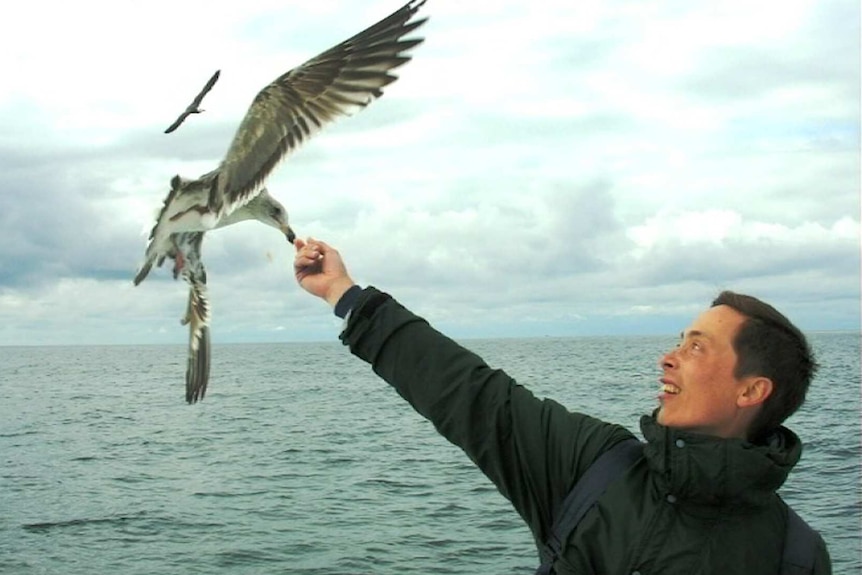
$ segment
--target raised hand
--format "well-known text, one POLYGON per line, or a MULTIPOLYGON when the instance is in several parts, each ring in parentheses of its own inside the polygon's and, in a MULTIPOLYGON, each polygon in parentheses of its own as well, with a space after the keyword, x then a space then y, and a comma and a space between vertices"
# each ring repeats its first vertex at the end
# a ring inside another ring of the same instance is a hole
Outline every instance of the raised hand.
POLYGON ((301 287, 311 294, 323 299, 334 307, 341 297, 354 283, 347 271, 344 263, 338 251, 322 241, 310 238, 306 241, 299 239, 294 240, 296 252, 294 262, 294 273, 297 281, 301 287))

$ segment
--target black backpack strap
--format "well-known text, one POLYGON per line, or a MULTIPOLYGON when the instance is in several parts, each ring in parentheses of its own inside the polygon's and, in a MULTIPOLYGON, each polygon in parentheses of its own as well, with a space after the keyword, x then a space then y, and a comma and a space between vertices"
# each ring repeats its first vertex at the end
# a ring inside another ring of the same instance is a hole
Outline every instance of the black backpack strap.
POLYGON ((565 498, 556 514, 549 534, 544 546, 540 548, 540 557, 542 562, 535 575, 551 575, 553 562, 560 556, 563 544, 589 509, 593 506, 611 483, 643 456, 643 444, 634 437, 618 443, 605 452, 591 465, 565 498))
POLYGON ((812 528, 790 507, 784 502, 787 513, 787 523, 782 562, 781 575, 808 575, 814 573, 814 567, 817 551, 818 542, 820 538, 819 534, 812 528))

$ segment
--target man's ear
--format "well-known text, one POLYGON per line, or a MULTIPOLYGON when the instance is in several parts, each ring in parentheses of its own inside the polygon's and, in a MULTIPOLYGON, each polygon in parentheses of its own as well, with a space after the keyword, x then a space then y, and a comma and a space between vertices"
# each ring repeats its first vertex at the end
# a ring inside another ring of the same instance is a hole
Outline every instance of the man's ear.
POLYGON ((737 398, 737 403, 738 407, 752 407, 763 403, 772 393, 774 385, 770 378, 759 376, 755 376, 746 379, 745 384, 740 394, 737 398))

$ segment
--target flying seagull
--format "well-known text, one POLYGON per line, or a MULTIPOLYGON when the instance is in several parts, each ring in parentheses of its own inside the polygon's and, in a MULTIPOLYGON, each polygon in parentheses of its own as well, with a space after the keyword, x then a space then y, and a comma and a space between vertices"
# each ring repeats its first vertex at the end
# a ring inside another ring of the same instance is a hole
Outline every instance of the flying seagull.
POLYGON ((255 219, 280 230, 291 244, 295 238, 286 210, 265 188, 266 179, 286 157, 324 127, 339 118, 357 112, 382 95, 383 88, 398 79, 393 71, 410 60, 409 50, 422 43, 424 38, 403 38, 428 20, 414 18, 425 0, 412 0, 401 8, 372 26, 279 76, 256 95, 218 167, 194 180, 175 176, 149 236, 144 261, 134 279, 135 286, 144 280, 154 264, 161 266, 166 258, 173 260, 173 278, 182 276, 190 287, 187 311, 180 322, 189 325, 189 351, 186 375, 186 401, 193 403, 203 398, 207 389, 210 367, 210 308, 206 291, 206 272, 201 260, 201 243, 205 232, 248 219, 255 219))
POLYGON ((204 87, 191 103, 179 116, 172 125, 167 128, 164 133, 170 133, 177 129, 190 114, 197 114, 205 111, 199 107, 203 99, 216 83, 220 75, 220 70, 217 70, 209 80, 204 87))

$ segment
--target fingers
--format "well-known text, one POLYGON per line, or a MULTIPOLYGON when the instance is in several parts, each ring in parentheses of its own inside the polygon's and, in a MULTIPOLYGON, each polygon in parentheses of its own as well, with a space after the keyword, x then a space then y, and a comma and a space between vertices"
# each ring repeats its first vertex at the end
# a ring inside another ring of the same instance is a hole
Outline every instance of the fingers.
POLYGON ((295 263, 299 262, 318 261, 323 259, 325 254, 332 254, 332 256, 338 256, 338 252, 333 248, 324 242, 310 238, 309 237, 307 241, 299 240, 295 240, 294 245, 296 250, 295 263))
POLYGON ((325 242, 321 240, 316 240, 312 238, 309 238, 309 243, 316 245, 320 249, 322 253, 331 252, 338 252, 335 249, 325 242))
POLYGON ((298 273, 304 271, 316 270, 319 271, 321 267, 321 263, 319 257, 315 257, 313 258, 305 256, 297 256, 294 261, 294 270, 298 273))
POLYGON ((306 241, 297 238, 294 242, 296 252, 294 260, 294 272, 297 280, 302 285, 304 279, 312 275, 323 273, 323 251, 319 242, 311 238, 306 241))
POLYGON ((298 277, 301 275, 304 276, 312 273, 321 271, 321 255, 315 252, 302 251, 302 252, 297 253, 294 259, 294 270, 298 277))
POLYGON ((323 254, 318 246, 310 243, 306 243, 301 246, 297 246, 296 253, 293 259, 294 265, 300 264, 307 265, 310 263, 318 262, 323 259, 323 254))
POLYGON ((336 250, 323 241, 314 239, 309 237, 306 241, 297 239, 294 243, 297 251, 304 250, 316 251, 317 253, 336 252, 336 250))

